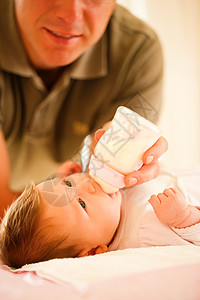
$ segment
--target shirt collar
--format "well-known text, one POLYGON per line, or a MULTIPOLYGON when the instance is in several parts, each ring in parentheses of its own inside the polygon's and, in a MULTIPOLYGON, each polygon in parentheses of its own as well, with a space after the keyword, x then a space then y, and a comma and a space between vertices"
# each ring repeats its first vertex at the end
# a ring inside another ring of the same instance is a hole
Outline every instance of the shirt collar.
MULTIPOLYGON (((14 0, 2 0, 4 16, 0 18, 0 40, 5 42, 1 44, 0 51, 0 67, 4 70, 16 74, 27 77, 33 76, 35 72, 32 68, 29 62, 17 27, 14 10, 14 0)), ((103 36, 95 45, 91 47, 74 62, 68 66, 66 66, 68 76, 75 79, 87 79, 94 78, 103 77, 107 75, 107 33, 105 32, 103 36)))
POLYGON ((108 71, 107 64, 108 66, 107 57, 107 32, 105 32, 103 36, 96 44, 91 47, 81 56, 73 63, 69 66, 70 77, 76 79, 87 79, 103 77, 107 75, 108 71))

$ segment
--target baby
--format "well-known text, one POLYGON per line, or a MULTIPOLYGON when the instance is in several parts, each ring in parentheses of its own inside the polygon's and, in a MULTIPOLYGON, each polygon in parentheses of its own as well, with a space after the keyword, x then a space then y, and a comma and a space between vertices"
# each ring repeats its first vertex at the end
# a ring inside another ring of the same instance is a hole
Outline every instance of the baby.
POLYGON ((103 192, 99 185, 85 173, 76 173, 63 178, 56 178, 45 181, 35 186, 34 184, 26 188, 22 194, 10 207, 3 218, 0 231, 1 249, 1 258, 2 262, 12 267, 18 268, 25 264, 57 258, 76 257, 98 254, 119 249, 138 247, 173 245, 186 245, 190 242, 200 246, 200 210, 192 203, 192 199, 188 199, 188 194, 181 190, 180 186, 177 182, 177 177, 172 176, 165 172, 161 172, 157 179, 139 186, 124 189, 110 195, 103 192))

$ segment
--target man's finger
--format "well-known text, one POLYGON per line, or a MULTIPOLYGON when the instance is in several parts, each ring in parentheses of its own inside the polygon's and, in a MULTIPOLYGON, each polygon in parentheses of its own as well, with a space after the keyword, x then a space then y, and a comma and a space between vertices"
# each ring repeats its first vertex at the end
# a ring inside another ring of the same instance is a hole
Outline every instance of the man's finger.
POLYGON ((102 129, 98 129, 95 133, 94 137, 96 142, 98 142, 102 136, 105 132, 106 131, 102 129))
POLYGON ((162 136, 161 136, 154 145, 145 152, 143 156, 143 160, 144 164, 149 164, 156 161, 157 160, 167 151, 168 147, 168 143, 166 139, 162 136))
POLYGON ((110 126, 111 122, 112 121, 109 121, 105 123, 101 129, 99 129, 96 131, 94 136, 96 141, 98 142, 99 140, 108 128, 110 126))
POLYGON ((154 163, 146 165, 144 165, 137 171, 132 172, 127 175, 124 180, 125 186, 128 187, 141 184, 153 179, 157 177, 159 173, 159 165, 158 161, 155 161, 154 163))

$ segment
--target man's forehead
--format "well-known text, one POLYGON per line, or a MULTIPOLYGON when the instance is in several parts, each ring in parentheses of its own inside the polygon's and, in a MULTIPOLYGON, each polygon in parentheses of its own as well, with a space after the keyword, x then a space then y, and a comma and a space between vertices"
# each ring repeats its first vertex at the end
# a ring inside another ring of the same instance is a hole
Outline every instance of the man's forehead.
MULTIPOLYGON (((41 183, 37 186, 42 194, 44 198, 45 201, 49 204, 56 207, 63 207, 70 204, 77 196, 77 189, 74 183, 71 187, 65 185, 64 181, 65 180, 60 178, 56 178, 52 180, 48 180, 41 183)), ((70 181, 71 183, 71 178, 70 181)))

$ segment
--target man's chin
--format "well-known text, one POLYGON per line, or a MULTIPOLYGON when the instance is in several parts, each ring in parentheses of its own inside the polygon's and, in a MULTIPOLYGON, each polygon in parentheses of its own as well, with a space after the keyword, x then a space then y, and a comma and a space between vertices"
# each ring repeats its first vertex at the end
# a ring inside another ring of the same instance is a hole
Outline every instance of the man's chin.
POLYGON ((79 56, 66 57, 66 52, 65 55, 60 54, 60 56, 57 52, 56 55, 50 53, 47 57, 46 52, 42 59, 41 57, 41 61, 33 65, 38 69, 50 70, 53 69, 61 68, 63 67, 71 64, 79 58, 79 56))

